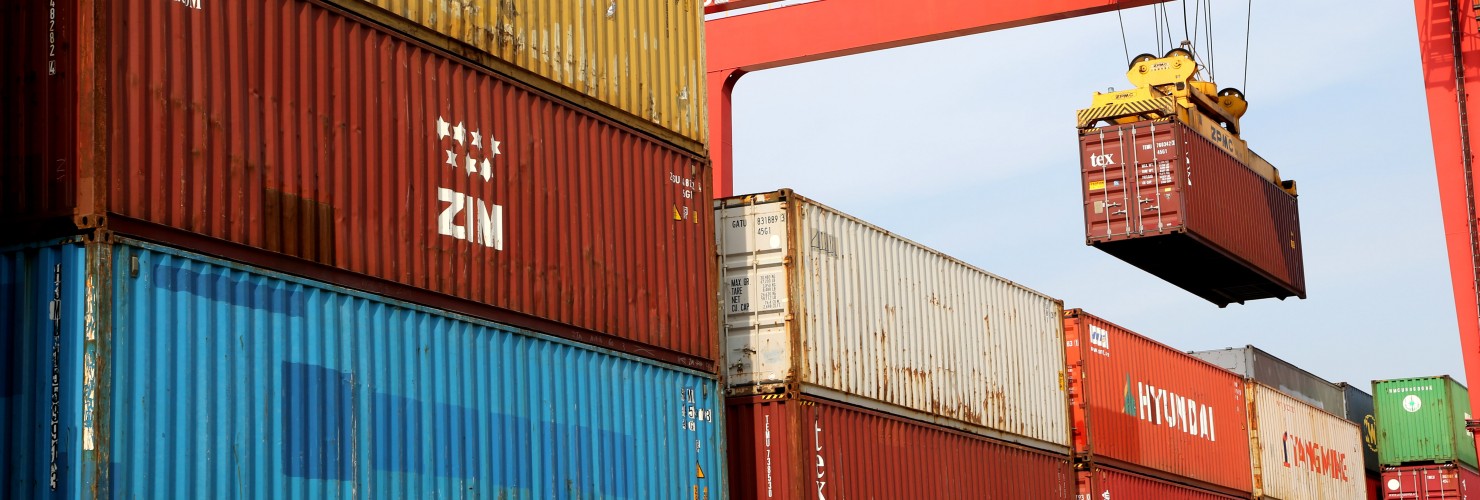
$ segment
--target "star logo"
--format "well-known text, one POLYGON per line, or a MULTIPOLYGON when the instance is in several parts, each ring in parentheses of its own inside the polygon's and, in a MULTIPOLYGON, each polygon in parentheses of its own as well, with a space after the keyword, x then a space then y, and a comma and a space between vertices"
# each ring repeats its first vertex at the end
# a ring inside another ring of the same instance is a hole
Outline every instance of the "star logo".
POLYGON ((449 134, 449 128, 450 124, 444 120, 441 116, 439 116, 436 123, 438 136, 439 140, 445 139, 449 134))
POLYGON ((492 158, 500 154, 502 154, 500 150, 501 142, 490 136, 489 140, 490 144, 489 153, 488 157, 492 158))
POLYGON ((472 137, 471 146, 474 147, 482 148, 481 141, 481 136, 478 131, 475 130, 470 132, 472 137))
POLYGON ((459 122, 452 130, 454 140, 460 144, 464 144, 465 136, 466 129, 464 127, 462 122, 459 122))

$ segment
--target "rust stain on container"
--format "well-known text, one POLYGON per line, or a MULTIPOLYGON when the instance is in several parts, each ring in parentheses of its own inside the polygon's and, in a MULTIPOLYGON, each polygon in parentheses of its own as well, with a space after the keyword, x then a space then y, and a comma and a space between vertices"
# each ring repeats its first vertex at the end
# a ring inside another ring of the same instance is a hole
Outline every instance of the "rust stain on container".
POLYGON ((1087 243, 1220 306, 1258 299, 1295 297, 1306 298, 1297 199, 1179 121, 1145 121, 1081 131, 1081 170, 1087 243))
POLYGON ((1360 433, 1356 425, 1272 388, 1246 379, 1246 397, 1249 407, 1250 448, 1254 474, 1253 491, 1254 498, 1346 500, 1361 500, 1367 495, 1360 433))
POLYGON ((23 126, 11 122, 0 136, 0 183, 19 195, 0 202, 0 217, 75 232, 94 226, 191 248, 228 253, 232 258, 394 296, 506 321, 532 321, 539 330, 711 371, 717 358, 713 271, 713 219, 708 216, 708 168, 706 159, 316 1, 208 2, 153 1, 95 3, 58 1, 59 26, 56 58, 45 57, 46 4, 11 4, 0 26, 24 57, 0 71, 0 81, 31 96, 3 104, 39 118, 23 126))

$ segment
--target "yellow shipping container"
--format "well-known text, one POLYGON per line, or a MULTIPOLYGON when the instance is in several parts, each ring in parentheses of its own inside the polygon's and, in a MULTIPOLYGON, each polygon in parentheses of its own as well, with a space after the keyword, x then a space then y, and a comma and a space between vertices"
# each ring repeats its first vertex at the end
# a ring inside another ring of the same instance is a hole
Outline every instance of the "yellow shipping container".
POLYGON ((612 116, 702 154, 707 135, 702 1, 692 0, 328 0, 420 39, 506 73, 608 115, 619 115, 600 108, 602 102, 631 116, 612 116), (576 95, 543 85, 535 75, 573 91, 576 95))

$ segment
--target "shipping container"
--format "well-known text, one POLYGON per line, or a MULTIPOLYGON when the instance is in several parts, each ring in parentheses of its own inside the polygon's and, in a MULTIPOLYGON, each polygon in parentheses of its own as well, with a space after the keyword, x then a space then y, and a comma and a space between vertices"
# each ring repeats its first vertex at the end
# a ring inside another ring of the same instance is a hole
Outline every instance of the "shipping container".
POLYGON ((0 498, 334 498, 338 497, 623 498, 724 498, 725 474, 721 388, 715 376, 532 332, 147 243, 119 239, 117 243, 61 243, 0 251, 0 329, 6 379, 0 399, 0 498))
POLYGON ((1063 378, 1061 302, 798 195, 786 190, 717 200, 718 245, 721 253, 725 372, 731 396, 793 391, 878 409, 1002 439, 1067 453, 1069 435, 1063 378))
POLYGON ((1367 498, 1370 500, 1382 500, 1385 494, 1383 489, 1380 472, 1375 475, 1369 472, 1366 476, 1366 484, 1367 498))
POLYGON ((1378 446, 1377 428, 1374 407, 1374 397, 1362 389, 1347 383, 1342 382, 1337 384, 1343 390, 1344 398, 1345 417, 1350 421, 1358 425, 1362 436, 1364 468, 1369 476, 1380 475, 1381 471, 1380 463, 1377 451, 1378 446))
POLYGON ((791 393, 727 398, 726 423, 728 431, 731 497, 738 499, 822 500, 843 498, 878 499, 944 499, 955 498, 1021 500, 1073 499, 1074 477, 1067 457, 821 398, 791 393))
POLYGON ((1400 465, 1456 462, 1475 467, 1477 462, 1474 437, 1466 428, 1466 420, 1471 418, 1468 392, 1465 386, 1446 375, 1442 376, 1373 381, 1379 460, 1382 465, 1400 465))
POLYGON ((1211 492, 1153 477, 1101 466, 1086 466, 1077 471, 1078 487, 1078 499, 1085 500, 1110 499, 1177 500, 1223 500, 1248 499, 1247 495, 1235 496, 1211 492))
POLYGON ((1250 456, 1243 379, 1237 375, 1075 308, 1066 312, 1064 323, 1075 456, 1079 460, 1162 477, 1176 476, 1176 481, 1247 497, 1251 483, 1249 463, 1250 456))
POLYGON ((1256 381, 1337 416, 1346 417, 1345 405, 1346 391, 1341 387, 1252 345, 1247 345, 1241 348, 1228 348, 1189 352, 1194 356, 1256 381))
POLYGON ((1249 408, 1250 447, 1253 464, 1253 498, 1268 500, 1359 500, 1366 497, 1365 471, 1362 466, 1360 432, 1355 424, 1305 403, 1280 391, 1253 381, 1247 381, 1246 392, 1249 408))
POLYGON ((703 31, 703 6, 698 2, 555 0, 508 0, 458 3, 445 0, 329 0, 338 5, 468 59, 517 76, 537 85, 547 80, 575 93, 578 97, 598 102, 630 116, 693 143, 689 150, 702 154, 706 135, 705 74, 703 31))
POLYGON ((1480 488, 1480 474, 1470 467, 1450 463, 1393 467, 1386 467, 1382 473, 1383 493, 1382 500, 1466 500, 1480 498, 1480 494, 1475 493, 1476 488, 1480 488))
POLYGON ((1239 161, 1215 143, 1180 121, 1155 120, 1080 130, 1081 168, 1087 243, 1221 307, 1251 299, 1306 297, 1298 212, 1296 197, 1239 161))
POLYGON ((0 69, 0 83, 20 98, 0 100, 0 111, 33 118, 7 124, 0 135, 0 182, 10 194, 0 200, 0 216, 24 229, 8 236, 102 229, 430 305, 711 371, 718 351, 711 220, 708 216, 707 161, 628 128, 312 0, 91 2, 60 0, 54 35, 35 32, 48 24, 46 2, 6 2, 0 20, 0 40, 21 48, 18 59, 0 69), (36 43, 56 36, 56 58, 36 43))

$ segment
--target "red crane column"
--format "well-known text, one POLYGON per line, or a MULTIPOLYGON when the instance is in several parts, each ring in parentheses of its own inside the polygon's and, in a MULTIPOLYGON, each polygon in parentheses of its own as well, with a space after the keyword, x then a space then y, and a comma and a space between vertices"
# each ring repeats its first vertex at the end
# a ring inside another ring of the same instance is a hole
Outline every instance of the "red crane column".
MULTIPOLYGON (((1476 291, 1477 270, 1476 213, 1473 195, 1476 184, 1474 174, 1474 153, 1480 145, 1475 140, 1480 128, 1469 127, 1469 122, 1480 115, 1475 103, 1480 96, 1480 48, 1473 0, 1415 0, 1418 39, 1427 99, 1440 199, 1466 379, 1472 384, 1480 379, 1480 297, 1476 291)), ((1480 398, 1471 397, 1471 414, 1480 416, 1480 398)))
MULTIPOLYGON (((975 0, 821 0, 705 22, 706 37, 711 155, 713 165, 715 198, 733 195, 730 92, 738 78, 747 72, 1051 21, 1168 1, 1164 0, 975 0)), ((755 5, 776 0, 748 0, 720 4, 755 5)))

